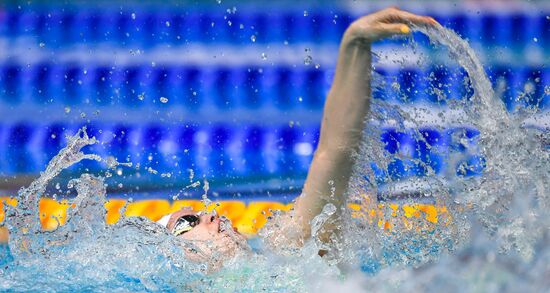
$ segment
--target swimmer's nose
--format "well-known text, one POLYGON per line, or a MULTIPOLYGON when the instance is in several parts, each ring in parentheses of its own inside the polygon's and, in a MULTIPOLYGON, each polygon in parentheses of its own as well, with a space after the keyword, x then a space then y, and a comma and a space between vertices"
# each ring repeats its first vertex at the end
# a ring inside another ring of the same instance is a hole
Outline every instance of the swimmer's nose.
POLYGON ((200 218, 201 222, 206 223, 210 223, 214 221, 214 220, 218 218, 218 216, 216 214, 212 213, 207 213, 200 216, 200 218))

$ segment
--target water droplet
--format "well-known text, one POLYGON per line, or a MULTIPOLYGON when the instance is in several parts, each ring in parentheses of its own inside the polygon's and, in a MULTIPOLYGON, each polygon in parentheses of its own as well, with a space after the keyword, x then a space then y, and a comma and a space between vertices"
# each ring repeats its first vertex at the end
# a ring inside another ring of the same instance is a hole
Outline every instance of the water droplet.
POLYGON ((168 98, 164 97, 160 97, 160 102, 163 103, 167 103, 168 102, 168 98))
POLYGON ((143 91, 142 93, 138 95, 138 99, 142 101, 143 101, 145 97, 145 93, 143 91))
POLYGON ((313 60, 313 58, 309 55, 307 55, 304 59, 304 65, 308 66, 311 65, 311 64, 313 60))
POLYGON ((308 16, 308 11, 306 10, 305 9, 303 13, 304 17, 307 16, 308 16))
POLYGON ((132 12, 131 17, 134 21, 136 19, 136 15, 137 14, 133 13, 132 12))
POLYGON ((251 39, 252 42, 255 42, 256 40, 256 36, 255 35, 251 35, 250 39, 251 39))
POLYGON ((318 63, 316 63, 315 66, 316 69, 319 69, 320 68, 320 64, 318 63))
POLYGON ((85 118, 86 117, 86 113, 82 112, 81 114, 80 112, 80 116, 81 118, 85 118))
POLYGON ((39 45, 40 48, 44 48, 45 47, 45 43, 44 42, 40 42, 39 45))
POLYGON ((170 22, 168 21, 166 21, 165 24, 166 27, 170 27, 170 22))
POLYGON ((265 53, 261 53, 261 56, 262 60, 267 60, 267 54, 265 53))
POLYGON ((533 40, 534 42, 538 42, 538 38, 534 37, 533 40))
POLYGON ((64 112, 68 114, 69 112, 70 114, 71 108, 67 106, 64 108, 64 112))
POLYGON ((56 139, 54 138, 58 137, 54 134, 52 134, 51 137, 52 139, 56 139))

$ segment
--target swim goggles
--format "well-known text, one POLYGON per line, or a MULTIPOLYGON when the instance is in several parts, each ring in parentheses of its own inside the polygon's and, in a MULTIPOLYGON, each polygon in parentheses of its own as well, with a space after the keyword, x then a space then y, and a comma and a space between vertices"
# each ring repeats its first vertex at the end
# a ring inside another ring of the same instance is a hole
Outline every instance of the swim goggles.
POLYGON ((175 237, 176 236, 183 234, 191 230, 200 223, 200 214, 196 214, 198 215, 185 215, 177 219, 173 229, 172 228, 172 233, 175 237))

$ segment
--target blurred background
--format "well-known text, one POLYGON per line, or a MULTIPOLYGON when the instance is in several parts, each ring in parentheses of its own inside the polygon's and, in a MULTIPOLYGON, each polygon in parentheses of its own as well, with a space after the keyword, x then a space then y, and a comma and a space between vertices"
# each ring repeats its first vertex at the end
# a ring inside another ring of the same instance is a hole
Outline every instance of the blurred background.
MULTIPOLYGON (((433 17, 468 40, 485 65, 488 73, 509 111, 534 110, 532 126, 548 129, 550 102, 550 1, 241 1, 209 0, 205 1, 14 1, 0 4, 0 196, 12 196, 45 169, 46 163, 66 144, 66 138, 83 126, 101 142, 88 150, 133 166, 108 169, 104 163, 84 162, 61 175, 67 179, 88 171, 106 177, 110 198, 141 200, 154 199, 174 200, 201 198, 207 179, 210 199, 221 200, 289 202, 299 194, 317 143, 324 100, 332 82, 339 41, 345 29, 355 18, 397 3, 402 9, 433 17)), ((473 153, 455 164, 446 164, 444 158, 448 152, 464 152, 464 145, 453 145, 451 137, 457 136, 475 146, 477 131, 465 125, 427 125, 417 128, 423 139, 383 124, 380 138, 389 153, 404 155, 376 174, 379 183, 403 181, 424 176, 429 165, 436 173, 452 172, 473 177, 483 171, 483 158, 473 153)), ((378 89, 373 98, 414 108, 443 109, 447 104, 425 85, 413 81, 430 75, 433 84, 444 84, 450 99, 465 99, 470 94, 462 79, 449 77, 464 74, 457 68, 421 68, 411 65, 375 68, 384 77, 395 77, 406 95, 395 96, 390 87, 378 89)), ((405 40, 388 40, 377 44, 374 50, 392 50, 397 54, 406 54, 405 40)), ((72 194, 64 185, 54 185, 46 197, 61 198, 72 194)), ((426 37, 414 36, 419 50, 430 51, 426 37)))

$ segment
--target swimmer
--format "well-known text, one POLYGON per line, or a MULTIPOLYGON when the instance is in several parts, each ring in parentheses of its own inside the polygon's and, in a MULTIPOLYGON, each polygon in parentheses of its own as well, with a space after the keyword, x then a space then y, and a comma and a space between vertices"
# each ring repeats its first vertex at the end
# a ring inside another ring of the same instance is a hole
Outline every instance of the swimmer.
MULTIPOLYGON (((399 9, 394 6, 360 18, 352 23, 346 30, 340 44, 335 76, 324 107, 319 143, 315 152, 301 195, 296 199, 293 210, 277 218, 278 229, 266 237, 267 242, 276 249, 284 247, 301 247, 311 236, 311 220, 320 213, 325 205, 330 203, 337 207, 338 214, 345 203, 344 194, 351 175, 353 162, 352 154, 358 151, 371 98, 371 43, 387 37, 410 34, 410 24, 432 26, 438 24, 432 17, 420 16, 399 9)), ((176 236, 196 244, 195 249, 186 249, 186 254, 191 260, 204 261, 217 268, 225 259, 235 256, 241 249, 247 249, 246 238, 231 227, 230 222, 213 214, 196 212, 190 209, 182 209, 158 221, 176 236)), ((338 235, 338 225, 325 225, 323 232, 316 236, 323 242, 329 242, 332 235, 338 235)))

